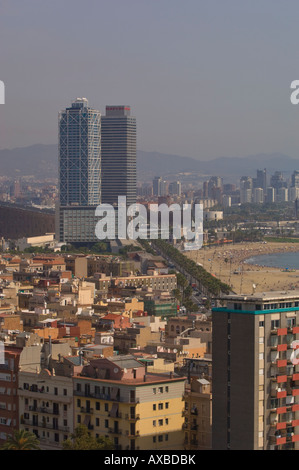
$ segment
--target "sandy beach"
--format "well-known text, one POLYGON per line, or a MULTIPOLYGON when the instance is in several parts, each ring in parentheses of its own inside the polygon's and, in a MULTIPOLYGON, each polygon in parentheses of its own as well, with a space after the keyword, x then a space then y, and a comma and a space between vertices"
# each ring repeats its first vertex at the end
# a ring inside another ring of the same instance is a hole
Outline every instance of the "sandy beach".
POLYGON ((282 268, 263 267, 246 263, 245 260, 257 255, 293 252, 299 254, 299 244, 291 243, 259 242, 245 243, 234 244, 223 246, 206 247, 196 251, 185 252, 186 256, 190 257, 195 261, 200 264, 208 271, 232 287, 233 291, 238 294, 242 293, 246 294, 253 293, 254 285, 256 286, 255 291, 260 292, 290 289, 299 289, 299 270, 292 272, 283 272, 282 268))

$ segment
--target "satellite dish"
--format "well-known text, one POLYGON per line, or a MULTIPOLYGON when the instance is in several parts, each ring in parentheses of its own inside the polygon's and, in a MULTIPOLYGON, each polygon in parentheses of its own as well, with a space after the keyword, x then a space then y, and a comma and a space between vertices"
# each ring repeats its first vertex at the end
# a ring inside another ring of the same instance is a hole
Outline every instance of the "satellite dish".
POLYGON ((177 353, 177 349, 174 349, 173 352, 176 353, 177 353))
POLYGON ((118 373, 119 369, 118 371, 118 368, 114 368, 114 373, 118 373))

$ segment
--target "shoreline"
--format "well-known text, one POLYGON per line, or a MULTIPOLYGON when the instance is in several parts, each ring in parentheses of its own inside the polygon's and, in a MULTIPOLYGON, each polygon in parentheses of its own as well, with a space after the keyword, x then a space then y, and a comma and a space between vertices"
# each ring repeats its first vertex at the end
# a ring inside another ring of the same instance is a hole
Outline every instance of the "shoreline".
POLYGON ((277 267, 248 263, 247 260, 255 256, 271 254, 299 253, 299 245, 295 245, 291 243, 282 244, 278 242, 241 242, 241 243, 229 245, 220 245, 212 247, 208 247, 195 251, 186 252, 186 255, 202 266, 209 272, 230 286, 234 292, 247 294, 252 293, 253 289, 257 289, 257 291, 268 291, 299 288, 299 270, 293 271, 283 271, 284 267, 277 267))

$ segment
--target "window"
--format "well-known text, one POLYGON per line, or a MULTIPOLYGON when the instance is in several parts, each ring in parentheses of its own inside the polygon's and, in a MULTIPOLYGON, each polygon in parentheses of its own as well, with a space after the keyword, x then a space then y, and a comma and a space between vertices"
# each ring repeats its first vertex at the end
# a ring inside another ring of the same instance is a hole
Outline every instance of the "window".
POLYGON ((163 403, 159 403, 158 406, 158 408, 159 410, 163 410, 163 403))
POLYGON ((153 388, 153 394, 156 394, 156 388, 153 388))
POLYGON ((96 402, 96 410, 100 410, 100 402, 96 402))
POLYGON ((158 440, 159 442, 163 442, 163 435, 159 435, 158 438, 158 440))
POLYGON ((166 402, 165 404, 165 408, 168 409, 169 407, 169 402, 166 402))
POLYGON ((58 395, 58 388, 56 387, 54 387, 54 394, 57 395, 58 395))
POLYGON ((156 436, 153 436, 153 443, 156 443, 156 436))
POLYGON ((105 403, 105 411, 108 412, 109 408, 109 404, 107 403, 105 403))
POLYGON ((77 423, 81 423, 81 415, 78 415, 77 418, 77 423))
POLYGON ((278 320, 272 320, 271 323, 271 330, 273 330, 279 328, 280 325, 280 321, 278 320))
POLYGON ((159 426, 163 426, 163 419, 159 419, 158 422, 158 424, 159 426))
POLYGON ((77 407, 81 407, 81 400, 79 399, 77 399, 77 407))
POLYGON ((106 418, 105 420, 105 428, 108 428, 109 426, 109 422, 106 418))
POLYGON ((163 393, 163 387, 159 387, 158 391, 159 389, 159 393, 163 393))
POLYGON ((153 404, 153 411, 156 411, 156 404, 153 404))
POLYGON ((64 396, 67 396, 67 389, 63 389, 63 392, 64 396))
POLYGON ((165 434, 165 441, 168 441, 168 434, 165 434))
POLYGON ((167 417, 165 420, 165 424, 168 425, 169 423, 169 421, 167 417))
POLYGON ((156 427, 156 420, 153 421, 153 426, 156 427))
POLYGON ((81 384, 79 383, 76 384, 76 389, 77 391, 81 391, 81 384))
POLYGON ((287 321, 287 327, 290 328, 296 325, 296 318, 288 318, 287 321))
POLYGON ((264 327, 264 321, 260 321, 259 323, 259 327, 264 327))
POLYGON ((169 387, 167 385, 165 388, 165 392, 169 393, 167 392, 169 392, 169 387))
POLYGON ((96 418, 95 423, 96 421, 96 423, 97 428, 100 424, 100 422, 99 418, 96 418))

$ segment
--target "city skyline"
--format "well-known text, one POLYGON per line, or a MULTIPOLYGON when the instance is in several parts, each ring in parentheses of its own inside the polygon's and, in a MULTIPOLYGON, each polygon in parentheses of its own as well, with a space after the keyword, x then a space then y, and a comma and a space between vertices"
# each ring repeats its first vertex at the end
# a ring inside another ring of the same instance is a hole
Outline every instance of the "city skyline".
POLYGON ((298 108, 290 103, 291 83, 298 78, 299 72, 296 64, 297 2, 289 1, 285 11, 278 2, 251 2, 241 8, 237 1, 231 0, 225 6, 220 2, 197 2, 189 0, 189 9, 177 1, 165 1, 162 6, 154 3, 116 0, 110 4, 90 0, 86 7, 75 1, 62 12, 56 1, 47 4, 31 0, 24 5, 2 2, 0 25, 4 41, 0 51, 2 63, 1 76, 6 88, 6 104, 0 107, 1 148, 13 148, 41 143, 48 144, 56 142, 55 118, 57 109, 78 96, 88 96, 94 107, 104 113, 104 103, 129 103, 138 117, 139 133, 138 149, 193 157, 201 161, 223 156, 234 156, 278 152, 297 158, 299 145, 298 132, 298 108), (82 31, 80 38, 75 34, 79 23, 82 31))

